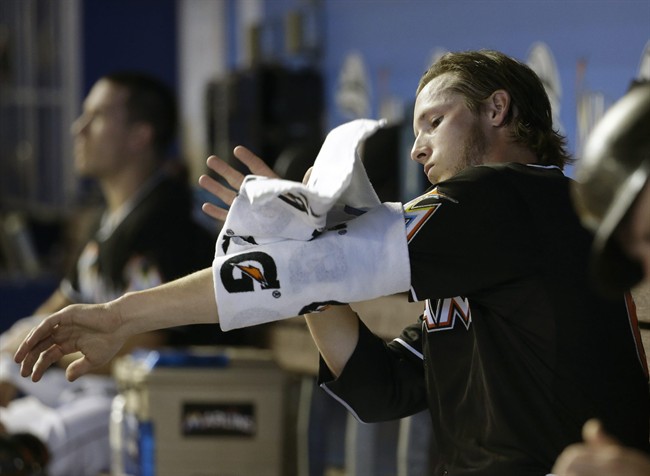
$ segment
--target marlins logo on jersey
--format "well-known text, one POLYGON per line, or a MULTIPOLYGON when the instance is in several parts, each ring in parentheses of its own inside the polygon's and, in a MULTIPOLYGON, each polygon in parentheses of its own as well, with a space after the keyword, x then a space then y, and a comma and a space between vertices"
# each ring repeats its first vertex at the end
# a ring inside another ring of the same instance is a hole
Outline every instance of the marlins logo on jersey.
POLYGON ((427 332, 432 332, 453 329, 457 323, 462 323, 466 329, 469 329, 472 320, 470 306, 467 298, 461 297, 452 297, 454 298, 438 299, 433 301, 429 300, 426 301, 423 319, 427 332))
POLYGON ((443 200, 448 200, 456 204, 457 201, 439 192, 436 187, 428 192, 407 203, 404 207, 404 216, 408 243, 412 240, 422 227, 436 211, 441 205, 443 200))

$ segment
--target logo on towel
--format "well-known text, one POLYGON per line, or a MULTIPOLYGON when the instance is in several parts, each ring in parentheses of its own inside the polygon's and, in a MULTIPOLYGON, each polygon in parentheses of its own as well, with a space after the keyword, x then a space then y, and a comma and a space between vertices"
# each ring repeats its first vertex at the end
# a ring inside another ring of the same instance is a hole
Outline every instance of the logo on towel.
POLYGON ((225 261, 222 266, 220 272, 220 277, 225 288, 229 293, 248 292, 255 291, 256 287, 261 290, 272 289, 280 289, 280 283, 277 276, 277 268, 275 262, 268 254, 261 252, 250 252, 237 255, 225 261))
POLYGON ((320 217, 320 215, 316 214, 312 209, 306 196, 300 193, 284 193, 286 194, 279 195, 278 198, 293 207, 300 211, 316 218, 320 217))

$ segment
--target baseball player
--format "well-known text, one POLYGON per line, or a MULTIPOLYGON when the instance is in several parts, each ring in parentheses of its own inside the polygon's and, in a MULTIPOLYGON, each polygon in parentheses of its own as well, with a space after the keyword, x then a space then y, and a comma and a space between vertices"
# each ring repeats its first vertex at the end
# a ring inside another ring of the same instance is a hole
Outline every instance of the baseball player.
MULTIPOLYGON (((581 225, 570 201, 570 181, 560 170, 569 160, 562 137, 553 130, 550 104, 539 78, 525 65, 496 51, 474 51, 445 54, 425 73, 418 87, 413 121, 415 137, 411 158, 421 164, 433 188, 403 207, 406 232, 383 248, 405 246, 411 298, 425 303, 422 317, 389 344, 372 334, 348 305, 318 306, 322 312, 305 316, 321 356, 320 384, 363 422, 398 418, 429 409, 437 441, 432 474, 439 476, 545 476, 564 447, 580 440, 581 427, 588 419, 597 417, 614 437, 639 451, 648 451, 650 408, 647 366, 629 293, 606 297, 591 285, 588 266, 592 235, 581 225)), ((221 271, 206 269, 158 288, 128 295, 101 306, 70 307, 45 319, 22 344, 15 357, 22 365, 22 374, 38 381, 48 366, 69 352, 81 351, 83 356, 68 367, 68 378, 74 379, 109 359, 132 334, 191 322, 219 321, 219 296, 213 292, 221 271)), ((381 230, 373 227, 367 213, 350 221, 345 234, 339 229, 324 232, 310 242, 316 248, 327 239, 358 247, 359 262, 350 262, 340 282, 315 283, 313 288, 330 290, 320 302, 335 302, 338 289, 361 283, 370 287, 394 272, 356 274, 364 259, 386 259, 382 256, 364 256, 363 242, 376 247, 381 230)), ((249 295, 270 292, 281 301, 283 283, 292 278, 276 267, 271 290, 250 287, 249 295)), ((237 189, 243 178, 214 159, 212 168, 237 189)), ((258 175, 266 173, 249 151, 239 149, 238 156, 258 175)), ((203 185, 229 204, 233 194, 204 178, 203 185)), ((226 211, 205 207, 212 216, 223 219, 226 211)))
MULTIPOLYGON (((71 303, 101 303, 119 296, 125 292, 145 289, 185 275, 210 264, 213 252, 213 239, 210 233, 193 222, 191 190, 183 177, 177 177, 166 167, 166 153, 175 132, 176 114, 173 94, 157 80, 136 72, 109 74, 95 83, 84 102, 84 111, 72 126, 75 142, 75 166, 79 175, 97 179, 106 201, 106 206, 71 270, 48 300, 40 306, 33 317, 20 321, 0 338, 0 423, 11 439, 15 434, 31 435, 41 440, 50 456, 46 472, 51 476, 96 476, 99 472, 108 470, 110 453, 108 438, 109 413, 116 388, 108 366, 72 384, 66 381, 62 368, 50 369, 42 385, 31 385, 19 376, 19 370, 12 357, 24 327, 71 303)), ((124 351, 137 347, 155 348, 164 345, 201 343, 194 328, 141 334, 130 340, 124 351)), ((212 335, 214 343, 218 329, 211 328, 205 335, 212 335)), ((15 461, 18 456, 9 454, 7 461, 15 461)))

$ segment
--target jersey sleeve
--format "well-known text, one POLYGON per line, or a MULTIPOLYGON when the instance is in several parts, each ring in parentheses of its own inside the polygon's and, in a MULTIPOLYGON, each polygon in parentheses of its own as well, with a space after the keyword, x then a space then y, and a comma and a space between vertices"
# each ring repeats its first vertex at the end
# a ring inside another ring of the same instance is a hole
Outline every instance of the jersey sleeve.
POLYGON ((380 338, 376 336, 360 320, 359 325, 359 339, 356 347, 340 376, 335 378, 321 357, 319 372, 319 383, 324 390, 343 405, 361 422, 376 422, 402 418, 426 409, 427 405, 420 337, 421 324, 419 323, 405 329, 399 339, 387 344, 380 338))
POLYGON ((411 300, 471 295, 520 276, 530 271, 530 259, 525 258, 529 254, 525 249, 531 242, 528 232, 531 228, 524 223, 530 219, 523 205, 516 197, 507 181, 501 179, 499 172, 489 167, 472 167, 460 173, 453 178, 440 184, 404 206, 411 272, 411 300))

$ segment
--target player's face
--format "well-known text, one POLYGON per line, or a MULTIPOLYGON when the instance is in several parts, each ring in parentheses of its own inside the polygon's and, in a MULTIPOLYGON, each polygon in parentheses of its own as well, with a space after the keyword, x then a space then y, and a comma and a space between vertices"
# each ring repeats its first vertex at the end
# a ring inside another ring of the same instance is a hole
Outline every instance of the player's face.
POLYGON ((650 283, 650 183, 646 183, 645 187, 640 193, 631 210, 628 216, 623 223, 617 237, 627 255, 641 263, 643 267, 645 281, 650 283))
POLYGON ((102 79, 94 85, 83 103, 83 111, 81 115, 73 124, 71 128, 74 139, 74 152, 76 169, 79 174, 100 179, 105 178, 117 173, 129 158, 125 148, 128 142, 129 126, 126 103, 128 93, 125 89, 106 80, 102 79))
POLYGON ((461 95, 450 90, 449 86, 453 78, 449 72, 431 80, 418 95, 415 102, 413 123, 415 139, 411 153, 411 158, 422 165, 429 181, 433 184, 450 178, 469 166, 480 164, 484 162, 488 145, 487 139, 478 116, 467 108, 461 95))

